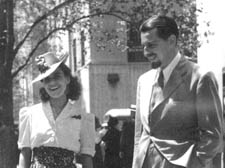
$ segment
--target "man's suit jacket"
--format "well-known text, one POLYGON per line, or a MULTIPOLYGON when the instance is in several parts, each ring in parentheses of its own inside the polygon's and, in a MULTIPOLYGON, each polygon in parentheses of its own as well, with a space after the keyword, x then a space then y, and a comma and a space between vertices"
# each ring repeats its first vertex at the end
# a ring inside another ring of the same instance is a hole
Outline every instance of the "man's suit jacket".
POLYGON ((157 71, 153 69, 139 77, 137 91, 137 107, 135 123, 135 140, 133 164, 133 168, 142 168, 149 144, 154 142, 154 145, 158 150, 167 160, 173 164, 191 168, 202 168, 209 164, 214 156, 223 149, 222 146, 222 110, 220 101, 217 90, 217 82, 212 72, 202 72, 200 68, 194 63, 190 62, 183 57, 181 57, 180 61, 172 72, 170 77, 163 90, 163 100, 155 107, 150 112, 149 110, 151 93, 157 71))

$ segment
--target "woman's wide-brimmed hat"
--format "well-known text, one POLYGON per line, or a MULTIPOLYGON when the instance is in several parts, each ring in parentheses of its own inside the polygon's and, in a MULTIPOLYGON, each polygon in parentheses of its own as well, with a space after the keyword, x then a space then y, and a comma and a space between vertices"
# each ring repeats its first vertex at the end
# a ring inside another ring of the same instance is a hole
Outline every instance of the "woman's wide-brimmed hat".
POLYGON ((52 74, 65 60, 67 57, 68 56, 63 56, 62 59, 57 58, 55 54, 56 53, 51 52, 47 52, 47 53, 37 56, 35 59, 38 69, 40 73, 32 82, 33 83, 40 81, 52 74))

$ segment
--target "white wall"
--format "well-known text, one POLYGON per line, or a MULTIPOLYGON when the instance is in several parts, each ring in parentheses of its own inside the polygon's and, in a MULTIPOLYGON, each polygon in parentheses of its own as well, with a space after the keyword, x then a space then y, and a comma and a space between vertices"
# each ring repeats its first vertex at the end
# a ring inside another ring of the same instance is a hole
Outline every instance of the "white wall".
POLYGON ((198 21, 199 25, 198 30, 200 34, 201 34, 200 39, 203 43, 201 47, 198 52, 198 61, 201 66, 201 67, 212 70, 215 74, 220 86, 219 89, 221 97, 222 97, 222 69, 225 65, 225 45, 224 41, 225 37, 225 18, 224 20, 225 12, 224 8, 225 4, 225 0, 197 0, 197 6, 198 8, 202 7, 203 8, 203 12, 199 13, 198 21), (203 35, 205 31, 209 30, 215 34, 211 35, 208 38, 208 43, 203 35), (209 22, 210 23, 209 27, 207 27, 205 22, 209 22))
MULTIPOLYGON (((90 105, 89 109, 91 113, 93 113, 102 121, 104 114, 109 110, 115 108, 129 108, 131 104, 136 104, 136 95, 137 81, 139 76, 145 72, 150 69, 149 63, 140 63, 136 64, 135 63, 131 64, 93 64, 89 65, 90 74, 89 77, 89 83, 90 87, 89 94, 90 98, 88 104, 85 105, 90 105), (116 73, 119 77, 119 81, 115 85, 111 85, 107 79, 109 73, 116 73)), ((88 100, 86 96, 86 100, 88 100)), ((86 69, 82 70, 83 71, 86 69)))
MULTIPOLYGON (((219 90, 221 98, 222 99, 223 98, 222 79, 222 70, 225 65, 225 45, 224 41, 225 37, 225 19, 223 18, 225 15, 225 9, 224 11, 225 1, 223 0, 197 0, 197 6, 203 8, 203 12, 199 14, 198 20, 199 26, 198 30, 201 35, 200 40, 202 40, 203 44, 201 48, 199 49, 198 54, 198 61, 202 68, 213 70, 215 74, 219 84, 219 90), (209 30, 214 33, 206 39, 209 41, 207 42, 203 35, 206 30, 209 30), (209 22, 211 26, 207 27, 205 23, 205 22, 209 22)), ((221 168, 224 168, 223 160, 224 158, 224 152, 221 156, 221 168)))

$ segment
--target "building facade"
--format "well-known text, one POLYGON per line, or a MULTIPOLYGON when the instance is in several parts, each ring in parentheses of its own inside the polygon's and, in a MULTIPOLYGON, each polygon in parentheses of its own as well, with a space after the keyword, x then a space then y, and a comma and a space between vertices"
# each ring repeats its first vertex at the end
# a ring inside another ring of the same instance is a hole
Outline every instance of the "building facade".
MULTIPOLYGON (((117 18, 110 16, 105 16, 101 22, 102 26, 100 31, 90 34, 86 31, 81 29, 75 33, 70 33, 70 57, 70 65, 72 70, 77 73, 80 77, 83 89, 82 100, 83 107, 85 107, 86 112, 95 114, 103 122, 103 116, 108 110, 116 108, 129 108, 131 105, 136 103, 136 94, 137 80, 140 75, 150 69, 149 63, 147 61, 144 57, 141 49, 139 35, 137 31, 136 32, 132 31, 126 32, 126 24, 117 18), (133 41, 135 44, 125 49, 112 43, 107 40, 102 32, 111 32, 114 31, 114 36, 119 36, 118 41, 125 42, 126 46, 133 41), (119 29, 123 31, 115 32, 119 29)), ((90 18, 89 22, 91 23, 100 22, 96 18, 90 18)))

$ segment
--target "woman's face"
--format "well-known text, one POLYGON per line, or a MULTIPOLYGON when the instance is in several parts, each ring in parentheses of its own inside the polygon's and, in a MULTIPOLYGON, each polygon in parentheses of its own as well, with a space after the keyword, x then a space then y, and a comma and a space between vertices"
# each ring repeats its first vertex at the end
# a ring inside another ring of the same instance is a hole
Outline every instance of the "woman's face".
POLYGON ((60 66, 58 69, 49 76, 47 78, 43 79, 43 86, 51 98, 59 98, 66 95, 66 90, 68 83, 69 85, 70 79, 70 78, 66 76, 65 75, 61 69, 60 66))

